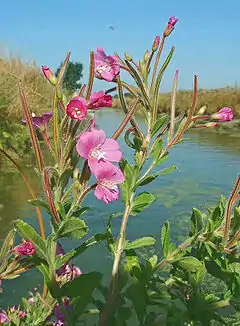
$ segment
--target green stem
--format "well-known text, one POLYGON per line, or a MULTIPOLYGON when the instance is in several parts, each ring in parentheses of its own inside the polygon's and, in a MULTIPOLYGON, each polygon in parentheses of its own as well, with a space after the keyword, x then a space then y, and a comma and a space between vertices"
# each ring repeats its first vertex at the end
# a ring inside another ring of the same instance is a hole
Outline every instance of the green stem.
POLYGON ((84 199, 90 191, 96 188, 97 184, 96 183, 92 185, 87 188, 81 193, 79 197, 74 204, 75 205, 72 205, 68 212, 67 217, 70 217, 73 212, 75 207, 80 205, 84 199))
POLYGON ((134 196, 134 194, 132 194, 128 203, 125 208, 124 216, 123 217, 120 232, 118 239, 117 246, 115 251, 114 260, 112 271, 111 279, 109 287, 107 302, 106 303, 103 311, 100 317, 99 324, 99 326, 105 326, 107 322, 110 311, 111 311, 112 305, 114 303, 115 297, 117 290, 117 279, 119 267, 120 262, 122 253, 123 253, 126 233, 127 224, 129 216, 131 211, 132 203, 134 196))

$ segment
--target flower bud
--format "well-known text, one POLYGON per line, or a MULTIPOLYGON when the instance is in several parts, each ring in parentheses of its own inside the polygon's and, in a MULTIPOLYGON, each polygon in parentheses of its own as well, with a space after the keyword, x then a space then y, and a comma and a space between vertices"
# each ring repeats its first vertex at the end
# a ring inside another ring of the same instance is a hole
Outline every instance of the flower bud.
POLYGON ((217 126, 217 123, 215 122, 209 122, 205 124, 205 127, 208 128, 212 128, 217 126))
POLYGON ((147 50, 144 55, 144 62, 147 63, 150 57, 150 54, 148 50, 147 50))
POLYGON ((205 111, 206 113, 207 106, 205 105, 201 107, 198 112, 198 115, 204 115, 205 111))
POLYGON ((156 36, 156 37, 153 43, 152 48, 152 52, 156 52, 159 46, 160 42, 160 36, 156 36))
POLYGON ((125 53, 125 58, 126 60, 131 62, 132 61, 132 57, 127 53, 125 51, 124 55, 125 53))
POLYGON ((75 168, 73 172, 73 178, 76 180, 78 180, 80 176, 80 173, 78 168, 75 168))
POLYGON ((177 18, 173 16, 171 17, 170 18, 168 22, 168 24, 164 32, 164 37, 166 37, 170 35, 174 28, 174 27, 176 24, 178 20, 178 18, 177 18))
POLYGON ((50 69, 51 68, 49 68, 46 66, 42 66, 42 71, 44 75, 53 86, 55 86, 57 84, 57 80, 55 76, 50 69))

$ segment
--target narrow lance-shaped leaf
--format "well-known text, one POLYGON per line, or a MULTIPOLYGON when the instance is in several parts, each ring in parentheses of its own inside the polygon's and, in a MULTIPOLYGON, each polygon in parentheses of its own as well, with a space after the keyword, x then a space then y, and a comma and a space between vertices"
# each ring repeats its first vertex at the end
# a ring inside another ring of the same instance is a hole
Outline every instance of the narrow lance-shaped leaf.
POLYGON ((87 89, 86 96, 86 100, 89 100, 92 90, 94 79, 94 68, 95 66, 94 53, 92 50, 90 53, 90 64, 89 79, 87 89))
POLYGON ((25 115, 27 123, 30 133, 31 140, 35 153, 37 164, 39 168, 40 171, 42 171, 44 166, 43 162, 42 153, 39 144, 34 127, 32 122, 32 118, 29 110, 26 95, 23 86, 21 82, 19 82, 19 88, 21 101, 22 105, 25 115))
POLYGON ((173 46, 162 66, 158 74, 155 85, 153 100, 153 101, 152 120, 153 126, 155 122, 157 117, 157 109, 158 101, 159 89, 162 78, 165 71, 171 59, 175 49, 173 46))
POLYGON ((176 166, 174 165, 172 165, 164 169, 157 173, 150 175, 147 176, 142 179, 139 180, 139 182, 137 182, 136 187, 143 186, 150 183, 156 179, 158 177, 162 175, 169 174, 176 170, 176 166))
POLYGON ((132 209, 131 211, 131 215, 136 215, 141 212, 153 203, 155 200, 156 199, 154 195, 150 193, 144 192, 137 196, 133 203, 132 209))
POLYGON ((138 239, 137 239, 131 242, 129 242, 125 245, 124 249, 127 250, 135 249, 140 248, 146 246, 151 246, 155 244, 156 240, 154 238, 150 237, 143 237, 138 239))
POLYGON ((87 233, 88 229, 84 221, 74 217, 72 217, 62 222, 62 223, 60 226, 58 232, 57 230, 56 238, 69 237, 73 239, 81 239, 87 233))
POLYGON ((168 254, 170 241, 170 226, 169 221, 167 221, 162 228, 161 236, 163 251, 165 259, 166 258, 168 254))

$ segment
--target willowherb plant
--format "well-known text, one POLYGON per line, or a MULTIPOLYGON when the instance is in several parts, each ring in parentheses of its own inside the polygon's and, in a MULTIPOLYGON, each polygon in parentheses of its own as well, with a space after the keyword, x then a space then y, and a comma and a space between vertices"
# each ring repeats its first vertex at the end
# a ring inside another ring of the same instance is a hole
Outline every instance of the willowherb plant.
POLYGON ((76 96, 65 103, 61 83, 71 54, 68 53, 57 79, 48 67, 43 66, 42 71, 54 88, 53 110, 39 117, 31 116, 23 84, 19 83, 21 102, 36 159, 35 169, 42 186, 42 197, 37 197, 20 164, 13 159, 8 149, 0 149, 1 153, 15 165, 29 190, 31 198, 29 202, 36 207, 40 233, 23 220, 17 220, 12 231, 7 236, 0 254, 0 280, 11 279, 32 268, 38 269, 44 276, 43 293, 31 293, 28 300, 23 298, 23 307, 11 307, 0 313, 0 325, 85 325, 89 315, 96 314, 94 325, 147 325, 209 325, 214 321, 224 324, 228 322, 222 315, 223 307, 231 307, 232 321, 237 318, 240 292, 239 237, 240 210, 237 204, 240 182, 239 177, 228 201, 223 197, 214 210, 209 210, 207 215, 193 208, 190 224, 190 233, 181 245, 170 244, 170 227, 168 221, 164 224, 161 234, 163 258, 153 255, 144 259, 139 256, 139 248, 156 244, 153 237, 140 238, 130 242, 126 238, 128 219, 148 208, 155 200, 154 195, 146 191, 141 192, 141 187, 146 186, 162 175, 174 171, 175 166, 160 170, 159 165, 168 158, 170 149, 181 142, 186 132, 191 128, 211 128, 220 122, 231 121, 233 117, 231 109, 223 108, 212 116, 204 115, 204 108, 199 108, 199 113, 195 115, 197 103, 197 76, 194 77, 194 88, 192 105, 186 115, 175 116, 175 106, 179 72, 176 71, 173 86, 170 114, 158 114, 160 82, 174 52, 172 48, 159 70, 159 63, 164 45, 179 19, 171 16, 161 39, 158 35, 153 42, 151 54, 148 50, 138 64, 128 53, 123 59, 116 55, 107 55, 102 48, 90 53, 90 68, 88 85, 83 85, 76 96), (88 228, 84 219, 88 211, 84 204, 85 198, 93 191, 97 199, 107 204, 121 198, 125 206, 119 235, 116 240, 111 231, 112 214, 104 231, 87 238, 88 228), (74 258, 98 242, 104 242, 113 258, 113 266, 109 284, 102 283, 102 274, 96 271, 89 273, 74 265, 74 258), (97 129, 95 120, 89 112, 113 105, 111 93, 117 91, 125 117, 113 135, 106 135, 105 131, 97 129), (205 291, 206 279, 210 275, 222 281, 224 288, 217 293, 205 291), (131 164, 123 156, 117 140, 122 134, 133 155, 135 161, 131 164), (114 82, 117 86, 106 91, 92 92, 94 77, 107 82, 114 82), (60 243, 62 238, 82 240, 80 246, 66 253, 60 243), (41 133, 47 150, 52 156, 52 164, 46 166, 44 155, 37 136, 36 129, 41 133), (139 109, 145 117, 146 132, 142 131, 133 114, 139 109), (49 215, 52 232, 46 238, 42 209, 49 215), (129 84, 121 79, 121 70, 125 70, 132 78, 134 84, 129 84), (125 90, 134 96, 134 104, 129 109, 124 94, 125 90), (14 237, 17 231, 24 241, 16 247, 14 237), (50 135, 50 120, 53 120, 52 139, 50 135), (83 163, 80 171, 79 161, 83 163))

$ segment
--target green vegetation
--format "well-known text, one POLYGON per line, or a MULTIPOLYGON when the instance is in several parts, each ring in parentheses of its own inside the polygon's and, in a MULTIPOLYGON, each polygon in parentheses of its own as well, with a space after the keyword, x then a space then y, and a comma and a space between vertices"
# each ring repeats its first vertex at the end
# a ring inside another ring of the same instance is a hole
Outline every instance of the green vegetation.
MULTIPOLYGON (((63 89, 68 92, 71 93, 75 92, 76 90, 80 89, 81 85, 80 80, 82 78, 83 74, 83 65, 79 62, 74 62, 70 61, 67 67, 66 72, 63 79, 63 89)), ((59 73, 62 65, 63 64, 62 62, 57 70, 56 75, 58 76, 59 73)))
MULTIPOLYGON (((234 114, 236 118, 240 118, 240 88, 236 88, 226 87, 227 88, 211 89, 207 90, 201 89, 198 92, 198 109, 205 105, 207 106, 207 113, 213 113, 217 111, 222 107, 227 106, 233 109, 234 114)), ((193 94, 192 91, 183 91, 181 90, 177 92, 176 103, 176 111, 178 114, 182 112, 186 112, 190 107, 192 102, 192 98, 193 94)), ((171 93, 164 93, 159 95, 160 101, 161 104, 159 108, 159 112, 163 112, 165 113, 169 112, 170 105, 171 101, 171 93)), ((120 101, 115 96, 114 101, 114 107, 116 108, 120 107, 120 101)), ((129 105, 133 104, 133 99, 130 94, 127 98, 129 105)))

